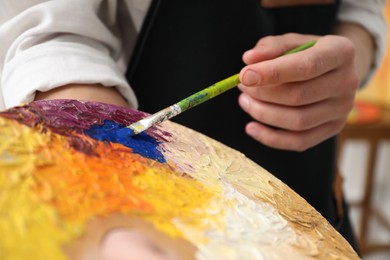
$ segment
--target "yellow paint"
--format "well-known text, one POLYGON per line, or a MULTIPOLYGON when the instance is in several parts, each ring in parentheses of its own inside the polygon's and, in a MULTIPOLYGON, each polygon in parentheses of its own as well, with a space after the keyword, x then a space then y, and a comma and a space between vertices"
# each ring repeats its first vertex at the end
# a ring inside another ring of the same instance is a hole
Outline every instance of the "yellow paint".
MULTIPOLYGON (((0 233, 2 238, 0 242, 0 255, 6 259, 65 259, 60 246, 73 240, 83 232, 87 221, 95 216, 102 216, 114 213, 120 213, 138 216, 154 224, 156 228, 172 236, 184 237, 179 228, 173 223, 173 219, 198 230, 206 230, 208 223, 202 223, 201 219, 208 219, 211 224, 212 218, 206 217, 209 200, 213 196, 214 190, 189 177, 183 177, 169 165, 146 159, 131 152, 131 150, 119 144, 97 142, 85 136, 78 136, 94 146, 95 156, 89 156, 75 150, 69 146, 69 141, 66 137, 48 132, 42 133, 13 121, 0 118, 0 233)), ((217 213, 214 218, 220 218, 217 213)), ((221 222, 220 219, 213 222, 221 222)))
POLYGON ((211 187, 206 187, 198 181, 188 177, 180 176, 170 173, 171 170, 167 167, 162 167, 157 171, 153 168, 147 168, 144 174, 134 178, 134 184, 144 190, 149 190, 145 195, 145 199, 152 204, 157 214, 146 214, 142 212, 138 214, 144 219, 151 221, 159 229, 173 236, 183 237, 182 232, 173 224, 172 220, 179 220, 183 224, 197 228, 200 230, 207 230, 208 224, 221 222, 221 214, 213 217, 207 212, 209 201, 213 196, 215 200, 218 197, 211 187), (203 223, 206 218, 208 223, 203 223))
POLYGON ((45 153, 35 153, 35 151, 51 140, 48 135, 41 135, 24 126, 21 126, 14 122, 5 120, 0 117, 0 220, 0 255, 6 259, 65 259, 58 245, 67 242, 70 238, 69 232, 59 232, 58 227, 58 223, 55 210, 45 204, 40 203, 36 195, 31 192, 31 188, 36 184, 32 174, 37 167, 46 165, 50 162, 50 158, 47 158, 45 153))

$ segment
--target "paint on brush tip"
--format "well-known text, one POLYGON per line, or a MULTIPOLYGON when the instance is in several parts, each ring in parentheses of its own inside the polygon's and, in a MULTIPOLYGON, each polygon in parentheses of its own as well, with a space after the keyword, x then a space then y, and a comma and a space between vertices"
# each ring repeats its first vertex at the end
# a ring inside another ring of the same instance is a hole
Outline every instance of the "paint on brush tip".
POLYGON ((101 125, 93 125, 88 129, 83 132, 93 138, 100 141, 107 141, 121 144, 132 149, 134 153, 136 153, 150 159, 156 160, 162 163, 166 162, 165 158, 161 152, 158 148, 159 142, 152 137, 145 133, 141 133, 135 136, 133 130, 113 121, 109 120, 104 120, 104 123, 101 125))

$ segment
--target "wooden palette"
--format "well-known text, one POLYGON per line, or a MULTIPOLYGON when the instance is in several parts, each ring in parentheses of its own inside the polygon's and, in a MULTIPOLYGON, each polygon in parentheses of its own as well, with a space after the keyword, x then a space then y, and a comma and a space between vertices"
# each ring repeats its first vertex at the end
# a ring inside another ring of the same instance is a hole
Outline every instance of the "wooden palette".
POLYGON ((358 259, 357 255, 343 237, 309 204, 278 179, 240 153, 218 142, 190 129, 168 121, 134 137, 129 137, 123 127, 144 117, 144 113, 126 108, 95 102, 84 102, 73 100, 35 101, 27 105, 10 109, 0 113, 0 239, 0 255, 5 259, 118 259, 114 254, 127 255, 130 250, 136 260, 143 254, 145 259, 193 259, 358 259))

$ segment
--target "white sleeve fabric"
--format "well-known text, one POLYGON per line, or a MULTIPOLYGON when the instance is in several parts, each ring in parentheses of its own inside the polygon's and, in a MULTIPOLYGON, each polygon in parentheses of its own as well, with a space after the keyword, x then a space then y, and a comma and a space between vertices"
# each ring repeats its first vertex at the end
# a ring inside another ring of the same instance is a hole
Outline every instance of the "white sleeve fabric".
POLYGON ((35 0, 1 0, 0 11, 0 108, 7 108, 25 103, 33 100, 37 91, 47 91, 56 87, 72 83, 91 84, 99 83, 107 87, 116 87, 121 94, 126 98, 130 106, 137 107, 137 101, 124 76, 124 72, 117 62, 125 56, 121 40, 122 36, 118 26, 118 1, 90 0, 57 0, 53 1, 35 0))
POLYGON ((376 47, 376 51, 374 64, 369 74, 362 82, 362 86, 366 84, 370 80, 377 69, 380 65, 382 61, 386 51, 387 45, 387 26, 384 14, 384 9, 386 0, 342 0, 338 17, 338 21, 351 22, 358 24, 367 30, 373 37, 375 41, 376 47))

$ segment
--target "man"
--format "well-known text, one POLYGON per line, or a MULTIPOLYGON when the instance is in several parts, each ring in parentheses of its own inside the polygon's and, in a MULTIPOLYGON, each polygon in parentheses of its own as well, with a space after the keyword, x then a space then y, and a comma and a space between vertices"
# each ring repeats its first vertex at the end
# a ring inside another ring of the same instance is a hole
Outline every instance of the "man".
POLYGON ((384 51, 384 20, 382 14, 384 1, 345 0, 245 1, 153 1, 147 17, 143 24, 144 12, 149 8, 147 1, 58 1, 3 1, 0 11, 1 64, 1 98, 8 107, 34 99, 51 98, 70 98, 94 100, 123 105, 137 106, 137 102, 124 76, 123 64, 129 62, 127 77, 136 93, 142 111, 154 112, 232 74, 240 72, 240 91, 233 90, 177 118, 179 122, 204 133, 242 152, 278 177, 301 195, 321 213, 353 244, 353 239, 347 215, 338 215, 332 189, 335 170, 336 135, 341 129, 352 106, 356 89, 369 78, 384 51), (309 49, 293 55, 278 57, 285 51, 312 39, 317 39, 316 45, 309 49), (143 25, 134 50, 136 32, 140 30, 143 25))

